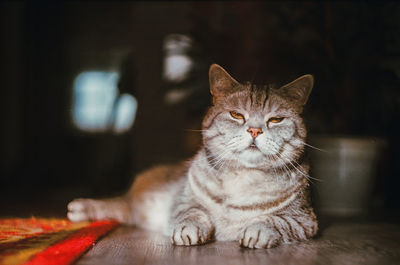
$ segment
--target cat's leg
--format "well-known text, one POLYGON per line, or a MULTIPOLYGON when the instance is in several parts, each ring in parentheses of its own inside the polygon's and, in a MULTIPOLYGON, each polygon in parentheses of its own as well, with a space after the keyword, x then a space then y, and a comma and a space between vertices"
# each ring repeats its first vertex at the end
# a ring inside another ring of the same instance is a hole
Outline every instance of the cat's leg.
POLYGON ((171 240, 174 245, 186 245, 186 246, 203 244, 211 240, 214 231, 214 227, 207 213, 202 207, 198 205, 182 204, 173 211, 172 215, 171 222, 173 229, 171 237, 171 240))
POLYGON ((239 241, 240 246, 250 248, 271 248, 283 242, 287 243, 296 240, 305 240, 315 235, 318 229, 318 225, 314 213, 309 214, 287 214, 267 216, 262 221, 254 223, 246 227, 243 231, 239 241))
POLYGON ((74 222, 82 221, 101 220, 111 219, 116 220, 123 223, 130 223, 132 218, 131 217, 131 211, 130 204, 129 200, 124 197, 115 197, 117 198, 103 199, 76 199, 72 201, 68 204, 68 213, 67 215, 70 220, 74 222))

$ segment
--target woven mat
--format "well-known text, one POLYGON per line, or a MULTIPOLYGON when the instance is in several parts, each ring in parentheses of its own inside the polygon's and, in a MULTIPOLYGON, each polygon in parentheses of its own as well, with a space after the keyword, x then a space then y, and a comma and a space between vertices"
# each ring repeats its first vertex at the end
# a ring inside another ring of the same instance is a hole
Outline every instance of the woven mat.
POLYGON ((71 264, 90 248, 99 238, 107 233, 117 226, 119 222, 113 221, 107 221, 85 222, 73 223, 64 219, 55 219, 32 218, 28 219, 0 219, 0 265, 18 265, 22 264, 27 265, 36 264, 47 265, 51 264, 64 265, 71 264))

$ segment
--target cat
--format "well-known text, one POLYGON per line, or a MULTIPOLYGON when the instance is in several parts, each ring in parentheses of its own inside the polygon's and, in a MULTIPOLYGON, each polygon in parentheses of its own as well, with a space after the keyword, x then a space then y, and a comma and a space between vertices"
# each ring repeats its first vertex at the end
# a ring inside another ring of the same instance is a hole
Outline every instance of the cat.
POLYGON ((278 89, 267 86, 256 86, 250 83, 241 84, 232 77, 220 65, 212 64, 209 70, 209 81, 213 104, 208 110, 202 122, 203 145, 198 153, 188 162, 175 165, 163 165, 155 167, 137 176, 130 190, 123 196, 104 200, 86 199, 76 199, 68 204, 68 218, 73 221, 108 219, 115 219, 123 223, 135 225, 143 228, 162 232, 169 237, 174 245, 199 245, 213 240, 224 241, 238 241, 241 247, 250 248, 270 248, 283 243, 309 239, 317 233, 318 223, 308 196, 308 164, 302 160, 307 132, 301 114, 313 86, 314 80, 312 75, 305 75, 278 89))

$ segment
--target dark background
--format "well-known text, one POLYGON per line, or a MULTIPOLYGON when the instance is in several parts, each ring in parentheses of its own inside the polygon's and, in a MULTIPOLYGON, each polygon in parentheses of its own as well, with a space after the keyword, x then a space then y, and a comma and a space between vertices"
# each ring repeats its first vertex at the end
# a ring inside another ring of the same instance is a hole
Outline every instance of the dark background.
POLYGON ((394 2, 265 2, 106 2, 63 2, 13 1, 0 3, 0 50, 1 54, 0 139, 0 213, 17 215, 46 214, 46 209, 55 208, 63 215, 66 201, 78 196, 102 196, 116 194, 127 188, 135 173, 159 162, 171 162, 190 157, 198 147, 200 134, 188 129, 200 129, 201 117, 210 101, 207 85, 207 68, 211 62, 224 66, 237 80, 259 83, 272 82, 282 84, 306 73, 314 74, 316 82, 304 115, 311 134, 326 134, 375 137, 386 139, 388 145, 384 152, 374 195, 381 202, 375 207, 392 210, 399 208, 400 134, 400 5, 394 2), (115 66, 119 67, 121 75, 120 90, 132 93, 139 101, 139 109, 133 129, 126 134, 116 135, 111 132, 93 134, 80 131, 74 127, 71 119, 73 79, 82 71, 115 66), (200 88, 193 97, 182 103, 171 106, 164 102, 165 93, 171 86, 162 80, 163 40, 170 33, 186 34, 194 38, 197 44, 193 57, 207 67, 199 67, 191 82, 198 83, 200 88))

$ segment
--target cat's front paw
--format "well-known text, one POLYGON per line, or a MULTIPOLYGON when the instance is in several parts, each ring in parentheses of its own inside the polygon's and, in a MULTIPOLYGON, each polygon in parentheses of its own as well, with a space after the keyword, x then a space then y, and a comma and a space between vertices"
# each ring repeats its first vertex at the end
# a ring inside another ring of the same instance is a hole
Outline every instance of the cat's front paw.
POLYGON ((183 223, 175 226, 172 235, 171 240, 174 245, 183 245, 187 246, 203 244, 210 240, 211 235, 212 231, 207 226, 196 223, 183 223))
POLYGON ((239 241, 241 247, 250 248, 271 248, 279 244, 280 237, 279 233, 275 230, 269 227, 263 223, 258 223, 249 226, 244 230, 242 235, 239 241))
POLYGON ((92 208, 93 208, 93 200, 89 199, 75 199, 69 203, 67 207, 68 211, 67 215, 68 219, 74 222, 85 221, 92 219, 92 216, 91 216, 94 211, 92 208))

